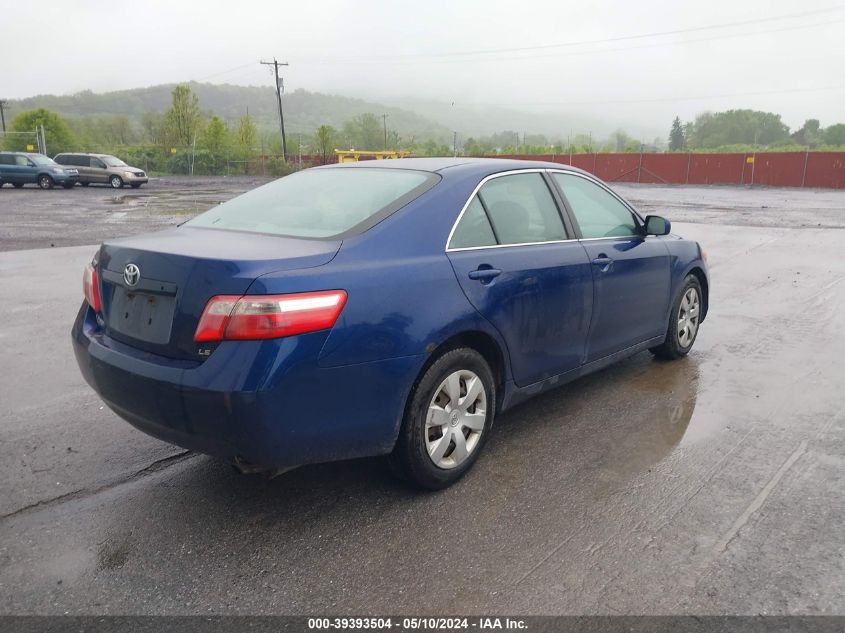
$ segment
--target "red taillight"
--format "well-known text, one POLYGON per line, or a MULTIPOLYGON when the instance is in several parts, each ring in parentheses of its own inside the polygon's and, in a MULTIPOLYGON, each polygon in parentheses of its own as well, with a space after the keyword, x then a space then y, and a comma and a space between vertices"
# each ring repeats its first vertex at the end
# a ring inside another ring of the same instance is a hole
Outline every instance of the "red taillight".
POLYGON ((85 298, 90 307, 97 313, 101 313, 101 302, 100 289, 97 271, 93 264, 89 264, 86 268, 83 275, 83 290, 85 298))
POLYGON ((277 338, 325 329, 333 327, 345 304, 348 295, 342 290, 276 295, 220 296, 212 297, 207 304, 200 319, 194 338, 196 342, 228 340, 248 340, 277 338))

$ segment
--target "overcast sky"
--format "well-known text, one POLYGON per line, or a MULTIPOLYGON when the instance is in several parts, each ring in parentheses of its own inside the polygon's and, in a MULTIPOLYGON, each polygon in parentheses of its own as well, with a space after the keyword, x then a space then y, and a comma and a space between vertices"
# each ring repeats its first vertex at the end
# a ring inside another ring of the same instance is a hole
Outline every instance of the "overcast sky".
POLYGON ((319 0, 288 2, 145 1, 104 3, 78 0, 50 8, 43 3, 0 0, 0 98, 16 98, 45 93, 67 94, 89 88, 97 92, 193 79, 219 83, 271 85, 270 71, 256 62, 275 56, 292 64, 284 72, 286 90, 303 89, 372 98, 420 97, 464 104, 495 104, 521 108, 580 112, 662 128, 676 114, 688 120, 701 111, 745 107, 779 112, 793 129, 812 116, 824 125, 845 120, 845 0, 713 0, 695 3, 648 0, 610 2, 501 0, 351 1, 319 0))

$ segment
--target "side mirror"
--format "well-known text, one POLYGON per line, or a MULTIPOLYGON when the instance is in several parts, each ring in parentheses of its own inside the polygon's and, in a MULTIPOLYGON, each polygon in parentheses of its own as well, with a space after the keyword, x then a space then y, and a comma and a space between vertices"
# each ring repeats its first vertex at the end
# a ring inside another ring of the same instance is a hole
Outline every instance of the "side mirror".
POLYGON ((650 215, 645 217, 645 233, 648 235, 653 235, 660 236, 669 234, 671 230, 671 223, 663 217, 654 215, 650 215))

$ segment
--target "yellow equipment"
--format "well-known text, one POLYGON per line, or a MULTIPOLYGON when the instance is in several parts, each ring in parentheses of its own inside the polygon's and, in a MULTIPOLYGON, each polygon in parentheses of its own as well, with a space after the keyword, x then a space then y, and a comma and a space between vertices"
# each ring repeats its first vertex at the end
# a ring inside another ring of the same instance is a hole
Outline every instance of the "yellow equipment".
POLYGON ((337 150, 336 148, 335 153, 338 157, 338 163, 357 162, 362 158, 379 160, 392 159, 399 159, 409 156, 411 152, 405 151, 383 151, 377 150, 373 151, 365 150, 337 150))

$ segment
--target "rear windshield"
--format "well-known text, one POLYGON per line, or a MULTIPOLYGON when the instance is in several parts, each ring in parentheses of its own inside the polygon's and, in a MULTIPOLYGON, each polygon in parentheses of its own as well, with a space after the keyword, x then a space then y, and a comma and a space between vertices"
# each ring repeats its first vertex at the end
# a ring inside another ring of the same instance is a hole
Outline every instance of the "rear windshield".
POLYGON ((391 213, 397 210, 434 185, 440 178, 432 173, 400 169, 372 168, 354 168, 306 169, 246 193, 214 208, 189 221, 188 226, 263 233, 310 238, 337 237, 366 230, 391 213))

